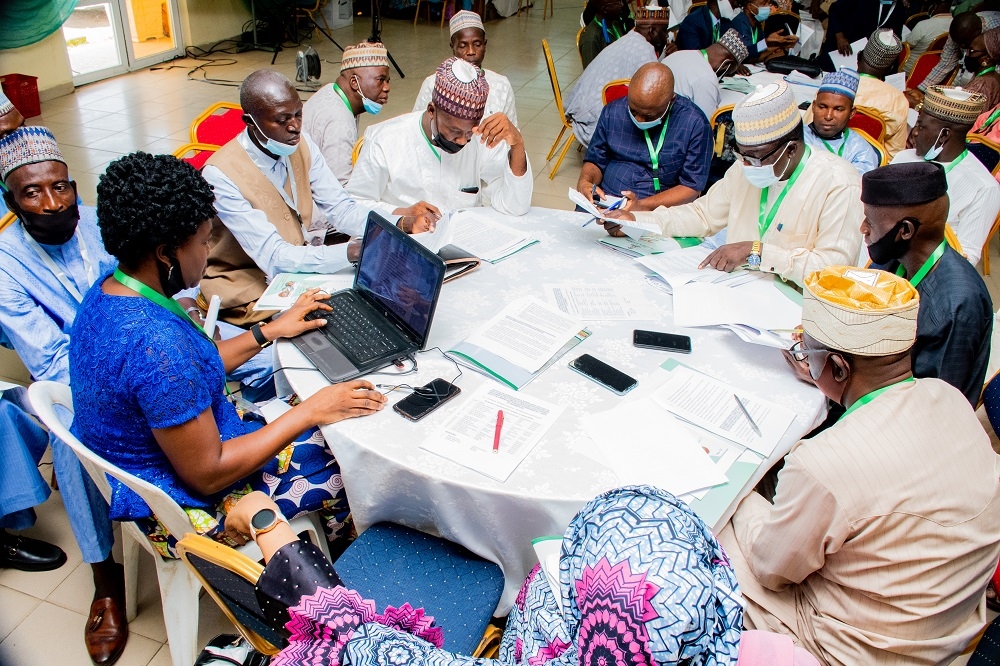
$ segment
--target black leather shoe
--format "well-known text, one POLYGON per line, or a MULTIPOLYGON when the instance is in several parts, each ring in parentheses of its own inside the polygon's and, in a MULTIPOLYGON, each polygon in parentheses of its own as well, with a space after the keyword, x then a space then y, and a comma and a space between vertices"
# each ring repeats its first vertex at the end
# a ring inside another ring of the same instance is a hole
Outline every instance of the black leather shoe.
POLYGON ((4 530, 0 530, 0 568, 12 568, 27 571, 47 571, 57 569, 67 562, 67 556, 60 548, 47 542, 9 533, 4 530))

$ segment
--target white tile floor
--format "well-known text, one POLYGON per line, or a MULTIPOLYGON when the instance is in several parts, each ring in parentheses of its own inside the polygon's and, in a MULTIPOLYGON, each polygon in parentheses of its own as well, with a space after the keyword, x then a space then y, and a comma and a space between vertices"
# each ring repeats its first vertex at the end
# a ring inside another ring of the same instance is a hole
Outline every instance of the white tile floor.
MULTIPOLYGON (((140 71, 79 88, 75 94, 42 103, 43 115, 28 122, 49 126, 56 134, 85 203, 95 204, 97 180, 109 162, 131 151, 172 152, 189 141, 188 125, 206 106, 218 101, 238 101, 237 89, 190 80, 187 72, 198 63, 186 59, 158 69, 140 71)), ((565 194, 568 186, 575 186, 582 156, 572 147, 554 180, 547 178, 553 164, 544 159, 561 128, 539 40, 548 39, 563 91, 568 90, 582 70, 574 39, 579 26, 580 0, 555 0, 555 16, 543 21, 540 10, 488 24, 489 49, 485 65, 508 76, 515 90, 519 122, 535 177, 533 204, 553 208, 571 208, 565 194)), ((29 573, 0 569, 0 664, 7 666, 33 666, 39 664, 86 666, 89 662, 82 638, 93 589, 89 566, 83 563, 57 491, 39 508, 37 525, 26 533, 59 544, 70 556, 66 565, 53 572, 29 573)), ((383 39, 407 77, 401 80, 393 70, 391 98, 378 120, 410 111, 422 80, 448 55, 447 30, 440 30, 437 23, 384 20, 383 39)), ((170 660, 152 560, 143 554, 138 618, 130 624, 130 642, 119 663, 125 666, 168 666, 170 660)), ((269 66, 271 53, 253 52, 235 56, 236 64, 208 68, 211 78, 239 81, 254 69, 269 66)), ((232 628, 207 596, 201 597, 200 645, 218 633, 232 633, 232 628)), ((324 60, 322 81, 331 82, 339 70, 340 52, 321 36, 311 42, 324 60)), ((360 42, 370 34, 370 22, 362 17, 355 25, 332 33, 342 45, 360 42)), ((294 77, 294 50, 280 52, 275 68, 294 77)), ((995 301, 1000 302, 1000 283, 988 278, 995 301)), ((366 115, 362 121, 362 132, 375 118, 366 115)))

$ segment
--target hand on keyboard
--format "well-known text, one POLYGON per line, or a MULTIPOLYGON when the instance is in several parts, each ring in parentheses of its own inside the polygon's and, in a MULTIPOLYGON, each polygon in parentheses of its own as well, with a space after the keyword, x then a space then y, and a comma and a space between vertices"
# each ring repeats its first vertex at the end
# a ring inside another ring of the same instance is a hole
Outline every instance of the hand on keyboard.
POLYGON ((327 303, 328 294, 316 288, 304 292, 288 310, 277 316, 268 324, 262 327, 261 331, 269 341, 282 337, 291 338, 309 330, 320 328, 326 325, 326 319, 322 316, 333 308, 327 303))

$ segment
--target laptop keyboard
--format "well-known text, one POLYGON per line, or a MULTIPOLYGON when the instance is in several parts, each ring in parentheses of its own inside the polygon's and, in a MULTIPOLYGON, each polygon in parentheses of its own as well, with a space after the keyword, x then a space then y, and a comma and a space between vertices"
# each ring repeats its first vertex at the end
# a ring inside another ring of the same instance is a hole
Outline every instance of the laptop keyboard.
POLYGON ((305 319, 326 319, 328 323, 322 330, 324 334, 340 343, 358 364, 363 364, 375 358, 402 348, 400 342, 390 337, 374 322, 369 319, 368 314, 349 293, 335 294, 329 302, 334 309, 330 311, 316 310, 306 315, 305 319))

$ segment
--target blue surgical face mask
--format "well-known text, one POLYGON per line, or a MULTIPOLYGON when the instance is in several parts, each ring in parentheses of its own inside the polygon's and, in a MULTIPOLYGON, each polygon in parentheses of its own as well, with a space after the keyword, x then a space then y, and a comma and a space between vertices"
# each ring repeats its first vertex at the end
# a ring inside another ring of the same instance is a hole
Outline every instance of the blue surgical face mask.
POLYGON ((764 22, 769 18, 771 10, 771 6, 762 6, 764 7, 759 7, 755 15, 755 19, 759 22, 764 22))
POLYGON ((650 121, 645 121, 641 122, 636 119, 629 108, 629 114, 632 121, 639 130, 649 130, 654 128, 661 124, 666 116, 670 109, 670 105, 669 104, 664 113, 660 118, 650 121))
POLYGON ((295 153, 297 149, 297 145, 286 144, 272 139, 263 132, 251 114, 248 114, 259 133, 264 139, 263 148, 269 152, 280 157, 286 157, 295 153))
POLYGON ((371 115, 377 115, 382 110, 383 105, 366 97, 361 86, 360 80, 356 75, 352 78, 356 80, 358 88, 357 87, 358 92, 362 99, 364 110, 371 115))
POLYGON ((939 132, 935 139, 934 143, 923 156, 924 161, 934 161, 941 153, 943 151, 944 145, 938 146, 937 143, 941 138, 942 128, 939 132))

